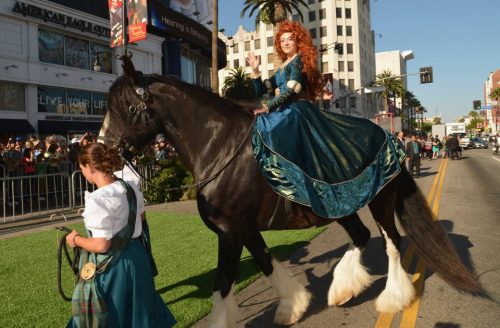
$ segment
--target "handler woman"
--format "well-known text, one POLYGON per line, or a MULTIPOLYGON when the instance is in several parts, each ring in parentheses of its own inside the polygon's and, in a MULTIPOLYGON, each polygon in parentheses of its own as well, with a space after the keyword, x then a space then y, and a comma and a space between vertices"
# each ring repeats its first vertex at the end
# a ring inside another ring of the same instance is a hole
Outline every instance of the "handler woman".
MULTIPOLYGON (((142 225, 140 215, 143 211, 143 196, 135 184, 129 184, 137 197, 137 208, 132 238, 111 265, 103 273, 96 273, 95 282, 97 291, 104 301, 107 311, 107 327, 172 327, 176 321, 159 295, 156 291, 152 274, 150 258, 140 238, 142 233, 142 225)), ((80 247, 90 252, 98 255, 97 259, 106 257, 112 244, 112 238, 128 224, 129 216, 129 205, 127 197, 127 187, 112 173, 124 167, 117 152, 113 149, 99 143, 89 143, 81 149, 78 160, 83 174, 89 183, 95 184, 98 188, 92 193, 86 192, 85 199, 84 222, 88 237, 82 236, 75 230, 66 237, 67 243, 72 247, 80 247)), ((68 327, 77 327, 75 316, 69 322, 68 327)))
POLYGON ((257 95, 269 94, 270 98, 263 107, 254 111, 257 117, 252 140, 254 155, 263 173, 271 187, 280 195, 292 201, 311 207, 314 212, 321 217, 336 218, 350 215, 370 201, 401 169, 401 163, 404 159, 404 152, 393 137, 369 120, 337 114, 322 112, 312 101, 321 96, 322 90, 321 76, 317 68, 317 51, 313 44, 309 34, 300 24, 293 22, 283 22, 280 26, 274 41, 275 50, 283 63, 276 71, 275 75, 265 81, 261 80, 259 70, 260 58, 252 53, 248 54, 247 61, 253 72, 253 82, 257 95))

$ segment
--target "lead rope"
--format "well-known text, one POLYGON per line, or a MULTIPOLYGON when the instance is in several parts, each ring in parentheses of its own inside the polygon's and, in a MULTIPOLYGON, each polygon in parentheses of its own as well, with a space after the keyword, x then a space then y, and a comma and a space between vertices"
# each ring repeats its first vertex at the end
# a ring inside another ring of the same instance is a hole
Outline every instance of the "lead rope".
POLYGON ((77 247, 73 248, 73 259, 71 259, 66 244, 66 236, 73 231, 65 227, 56 227, 56 229, 63 231, 66 233, 59 239, 57 258, 58 262, 57 277, 57 283, 58 291, 63 300, 70 302, 72 298, 66 296, 62 287, 62 253, 64 250, 65 257, 71 269, 75 276, 79 275, 78 274, 78 268, 81 248, 77 247))

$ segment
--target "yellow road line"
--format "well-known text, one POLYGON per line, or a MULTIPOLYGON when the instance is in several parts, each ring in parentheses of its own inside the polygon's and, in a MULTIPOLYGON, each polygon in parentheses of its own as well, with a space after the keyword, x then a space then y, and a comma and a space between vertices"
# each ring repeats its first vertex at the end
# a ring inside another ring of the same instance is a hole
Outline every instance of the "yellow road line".
MULTIPOLYGON (((434 180, 430 190, 426 198, 429 205, 431 207, 432 200, 437 190, 438 182, 440 179, 445 160, 442 160, 438 168, 438 172, 434 180)), ((378 319, 376 323, 375 328, 382 328, 391 327, 392 323, 395 313, 380 313, 378 319)), ((413 245, 409 244, 405 251, 402 261, 402 267, 407 271, 408 271, 414 255, 414 250, 413 245)))
MULTIPOLYGON (((421 297, 423 292, 425 276, 425 264, 422 259, 419 258, 416 271, 412 278, 413 283, 416 291, 416 298, 412 304, 408 308, 403 311, 400 328, 411 328, 415 327, 420 303, 421 297)), ((448 161, 444 160, 444 164, 442 172, 439 176, 439 181, 436 193, 436 197, 433 204, 432 211, 433 219, 437 220, 439 208, 442 192, 444 185, 444 179, 448 161)))

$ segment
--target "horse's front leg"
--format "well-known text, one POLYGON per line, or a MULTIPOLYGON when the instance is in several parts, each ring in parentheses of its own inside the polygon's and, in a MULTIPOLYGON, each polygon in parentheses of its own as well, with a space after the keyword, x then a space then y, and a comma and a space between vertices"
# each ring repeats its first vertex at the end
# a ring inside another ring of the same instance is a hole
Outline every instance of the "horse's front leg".
POLYGON ((242 242, 231 240, 227 234, 221 234, 218 239, 218 260, 213 297, 213 302, 212 311, 209 317, 208 327, 215 328, 236 327, 237 317, 237 306, 234 298, 233 285, 235 281, 239 262, 243 247, 242 242))
POLYGON ((275 314, 274 323, 281 325, 292 325, 300 320, 310 304, 311 295, 296 279, 287 272, 280 262, 273 258, 269 251, 261 234, 256 230, 245 242, 245 246, 250 252, 264 274, 269 280, 279 298, 279 303, 275 314))
POLYGON ((354 247, 346 252, 334 269, 333 280, 328 293, 328 305, 342 305, 352 298, 357 296, 372 284, 372 278, 362 263, 362 252, 370 237, 370 232, 361 221, 356 212, 350 216, 338 219, 337 221, 347 232, 353 241, 354 247))

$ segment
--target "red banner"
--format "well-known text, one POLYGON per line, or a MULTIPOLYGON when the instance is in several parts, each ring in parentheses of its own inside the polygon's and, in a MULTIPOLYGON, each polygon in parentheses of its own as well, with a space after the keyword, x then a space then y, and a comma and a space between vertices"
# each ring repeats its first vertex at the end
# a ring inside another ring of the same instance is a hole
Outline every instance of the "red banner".
POLYGON ((134 42, 146 39, 147 35, 147 23, 148 19, 147 8, 147 0, 127 0, 127 6, 128 28, 129 42, 134 42))
POLYGON ((108 4, 110 17, 110 26, 111 30, 110 35, 110 45, 113 49, 113 47, 120 46, 123 42, 123 36, 124 32, 123 23, 123 0, 108 0, 108 4))

